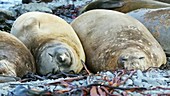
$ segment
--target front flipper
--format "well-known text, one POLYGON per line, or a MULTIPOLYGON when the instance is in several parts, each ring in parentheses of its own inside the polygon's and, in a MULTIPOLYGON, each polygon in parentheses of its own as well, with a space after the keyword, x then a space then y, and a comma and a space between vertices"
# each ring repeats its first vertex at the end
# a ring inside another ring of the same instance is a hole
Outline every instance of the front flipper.
POLYGON ((18 77, 10 76, 8 76, 0 74, 0 83, 8 82, 12 82, 22 80, 18 77))

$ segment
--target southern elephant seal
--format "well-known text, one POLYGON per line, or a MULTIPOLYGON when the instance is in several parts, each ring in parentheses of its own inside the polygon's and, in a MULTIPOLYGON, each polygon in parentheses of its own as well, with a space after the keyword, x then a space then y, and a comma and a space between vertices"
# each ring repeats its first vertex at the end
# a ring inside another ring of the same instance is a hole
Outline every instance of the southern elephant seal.
POLYGON ((143 8, 157 8, 170 7, 170 4, 165 3, 153 0, 98 0, 94 1, 88 4, 84 7, 82 8, 81 13, 91 10, 96 9, 105 9, 114 10, 125 13, 138 9, 143 8))
POLYGON ((95 9, 97 10, 92 10, 84 13, 77 17, 71 24, 76 33, 77 33, 84 48, 86 56, 86 63, 88 68, 94 72, 105 70, 113 70, 117 68, 122 68, 122 67, 130 70, 131 69, 139 69, 144 70, 150 67, 158 67, 166 63, 166 58, 165 54, 163 50, 159 44, 145 26, 137 20, 123 13, 122 13, 115 11, 100 9, 95 9))
POLYGON ((2 31, 0 31, 0 75, 0 82, 4 82, 8 81, 13 80, 12 77, 21 77, 27 73, 28 72, 34 72, 36 71, 34 58, 33 57, 31 53, 23 43, 18 39, 14 36, 6 32, 2 31), (12 76, 11 79, 7 76, 12 76), (1 76, 4 75, 6 76, 1 76))
POLYGON ((40 74, 46 74, 52 72, 64 71, 68 71, 72 70, 77 73, 80 72, 83 67, 81 63, 81 60, 85 61, 85 56, 83 48, 79 39, 72 27, 64 20, 57 16, 48 13, 38 12, 29 12, 24 14, 17 18, 13 25, 11 30, 11 34, 15 35, 18 38, 30 49, 36 61, 37 67, 37 72, 40 74))

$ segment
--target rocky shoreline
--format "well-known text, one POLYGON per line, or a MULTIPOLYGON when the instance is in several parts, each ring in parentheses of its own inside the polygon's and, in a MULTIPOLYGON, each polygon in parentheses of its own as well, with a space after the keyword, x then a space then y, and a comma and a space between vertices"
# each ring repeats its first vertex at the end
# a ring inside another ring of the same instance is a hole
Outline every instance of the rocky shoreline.
POLYGON ((146 71, 134 70, 123 70, 109 71, 99 72, 96 74, 85 75, 81 75, 74 77, 70 77, 54 79, 39 80, 35 81, 27 82, 20 83, 22 82, 13 82, 0 84, 1 89, 0 90, 1 95, 14 96, 29 96, 40 95, 45 96, 43 95, 54 96, 83 96, 97 96, 101 95, 104 96, 108 95, 113 96, 127 96, 131 95, 136 96, 158 96, 162 95, 166 96, 170 95, 170 78, 169 80, 170 74, 169 76, 170 72, 169 70, 160 70, 156 68, 151 68, 146 71))
MULTIPOLYGON (((170 69, 169 65, 160 67, 163 69, 156 68, 152 68, 145 71, 135 70, 124 70, 108 71, 100 72, 96 74, 86 74, 84 75, 80 74, 73 76, 67 75, 59 77, 56 77, 56 75, 53 75, 54 78, 49 78, 42 76, 33 75, 33 77, 26 77, 20 81, 4 83, 0 83, 0 95, 5 96, 24 96, 45 95, 49 96, 53 95, 60 96, 65 96, 69 95, 74 96, 74 95, 81 96, 79 95, 88 96, 110 95, 113 96, 127 96, 131 95, 136 96, 134 95, 141 96, 153 96, 162 95, 166 96, 170 95, 170 71, 165 69, 170 69), (35 80, 33 81, 23 81, 25 78, 28 79, 35 80)), ((9 32, 13 22, 17 17, 26 12, 34 11, 38 11, 45 12, 57 15, 65 19, 68 23, 78 16, 81 8, 93 0, 77 0, 73 2, 64 2, 67 0, 56 0, 56 2, 45 3, 43 2, 39 3, 19 4, 22 2, 18 2, 17 5, 13 6, 13 3, 1 3, 0 10, 0 30, 3 30, 9 32)))
POLYGON ((79 10, 81 10, 81 8, 93 0, 79 0, 72 2, 65 2, 65 0, 58 0, 53 2, 47 3, 42 2, 40 3, 35 3, 23 4, 17 3, 16 5, 11 2, 5 3, 5 4, 1 2, 0 5, 0 17, 1 17, 0 21, 1 25, 0 26, 0 30, 6 31, 9 32, 15 19, 22 14, 28 12, 37 11, 49 13, 54 14, 58 16, 59 16, 65 20, 69 23, 75 18, 79 15, 79 10))

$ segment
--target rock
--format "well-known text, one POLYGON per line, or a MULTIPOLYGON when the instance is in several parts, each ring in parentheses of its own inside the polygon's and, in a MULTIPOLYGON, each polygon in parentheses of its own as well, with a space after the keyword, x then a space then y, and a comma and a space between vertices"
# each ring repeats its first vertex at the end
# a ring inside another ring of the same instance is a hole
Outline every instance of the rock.
POLYGON ((133 81, 130 79, 128 79, 125 84, 127 86, 132 86, 133 85, 133 81))
POLYGON ((15 5, 16 4, 21 4, 21 1, 19 0, 0 0, 0 9, 8 9, 10 7, 15 5))
MULTIPOLYGON (((169 96, 170 91, 169 86, 170 86, 169 81, 163 81, 165 80, 169 80, 169 77, 165 77, 165 75, 169 75, 170 71, 166 71, 154 69, 143 72, 142 73, 145 78, 146 77, 146 73, 151 74, 148 76, 150 76, 148 79, 148 77, 142 80, 141 78, 136 78, 133 80, 129 78, 125 83, 115 87, 114 83, 117 83, 112 81, 114 79, 122 81, 124 81, 122 78, 132 72, 130 71, 125 71, 119 70, 108 72, 110 71, 100 72, 96 74, 87 76, 87 78, 83 78, 74 80, 74 78, 78 78, 79 77, 69 78, 60 78, 53 80, 47 79, 49 80, 38 81, 40 80, 22 83, 18 82, 3 83, 5 84, 0 83, 0 89, 1 95, 5 95, 15 93, 15 96, 19 96, 21 94, 25 95, 26 94, 30 96, 41 95, 39 94, 44 95, 46 92, 50 95, 64 96, 72 95, 72 96, 76 95, 81 96, 78 94, 83 94, 83 92, 87 94, 84 96, 88 96, 90 94, 89 90, 93 87, 95 87, 97 91, 100 87, 103 91, 103 88, 111 94, 115 96, 115 95, 134 96, 143 96, 147 95, 152 96, 156 96, 159 94, 165 96, 169 96), (118 77, 112 77, 119 73, 120 71, 124 73, 124 75, 118 75, 118 77), (105 76, 109 78, 108 80, 104 79, 103 80, 103 75, 111 75, 109 76, 105 76), (102 86, 103 85, 104 85, 112 87, 110 90, 106 90, 110 88, 102 86), (90 85, 92 84, 96 84, 100 85, 101 84, 101 86, 96 86, 90 85), (89 81, 87 80, 93 80, 89 83, 86 83, 89 81), (153 82, 149 83, 149 79, 153 82), (151 75, 154 75, 157 74, 157 77, 151 75), (122 90, 124 89, 129 89, 127 90, 122 90), (58 92, 63 92, 61 93, 56 93, 58 92), (87 86, 91 86, 92 87, 87 87, 87 86), (160 83, 160 81, 162 82, 164 83, 160 83), (85 88, 84 92, 83 88, 85 88), (118 88, 116 89, 113 88, 118 88), (66 91, 69 90, 68 92, 66 91)), ((137 76, 136 72, 133 76, 137 76)))
POLYGON ((23 5, 24 4, 33 3, 45 2, 46 3, 54 1, 52 0, 22 0, 23 5))
POLYGON ((8 32, 10 31, 10 29, 12 26, 14 19, 14 17, 11 11, 5 10, 0 9, 0 30, 8 32))
MULTIPOLYGON (((59 16, 65 20, 69 23, 79 15, 79 11, 81 7, 86 5, 88 3, 92 1, 90 0, 84 0, 78 1, 80 0, 74 1, 70 1, 70 2, 67 0, 59 0, 51 2, 45 3, 44 2, 36 3, 35 2, 39 1, 37 0, 23 0, 23 2, 27 2, 26 1, 30 2, 30 1, 35 3, 23 4, 19 4, 9 8, 10 11, 12 11, 12 13, 15 17, 16 18, 22 14, 28 12, 36 11, 50 13, 54 14, 58 16, 59 16)), ((50 0, 38 0, 41 1, 52 1, 50 0)))
POLYGON ((139 78, 143 79, 144 77, 144 76, 141 70, 137 70, 137 74, 138 78, 139 78))
POLYGON ((45 3, 31 3, 29 4, 20 4, 9 8, 9 10, 5 9, 7 10, 0 9, 0 18, 1 16, 0 21, 0 30, 9 32, 15 19, 22 14, 28 12, 33 11, 37 11, 49 13, 52 13, 52 10, 50 8, 49 9, 45 3))
POLYGON ((52 13, 52 10, 50 8, 49 9, 45 3, 32 3, 28 4, 20 4, 13 7, 10 7, 9 10, 15 13, 12 13, 16 15, 14 16, 17 17, 24 13, 28 12, 37 11, 41 12, 52 13))

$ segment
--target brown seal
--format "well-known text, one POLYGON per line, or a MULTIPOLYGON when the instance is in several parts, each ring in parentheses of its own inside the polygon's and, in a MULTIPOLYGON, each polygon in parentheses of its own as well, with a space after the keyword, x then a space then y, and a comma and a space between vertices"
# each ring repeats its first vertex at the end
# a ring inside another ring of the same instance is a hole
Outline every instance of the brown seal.
MULTIPOLYGON (((31 72, 35 72, 35 65, 33 57, 31 53, 23 43, 14 36, 6 32, 0 31, 0 74, 3 75, 8 76, 21 77, 26 74, 26 73, 30 71, 31 72)), ((2 77, 1 75, 0 78, 0 82, 3 82, 2 77)))
POLYGON ((91 10, 96 9, 105 9, 114 10, 125 13, 138 9, 143 8, 157 8, 170 7, 170 4, 165 3, 153 0, 98 0, 94 1, 90 3, 84 7, 83 7, 81 11, 82 11, 81 13, 91 10))
POLYGON ((86 63, 88 68, 95 72, 105 70, 113 70, 117 68, 135 69, 139 69, 144 70, 150 67, 158 67, 166 63, 166 58, 165 54, 163 50, 159 44, 152 35, 143 24, 142 24, 137 20, 125 14, 118 12, 109 10, 99 9, 95 9, 97 10, 92 10, 84 13, 77 17, 71 24, 73 28, 78 35, 81 41, 85 51, 86 55, 86 63))
POLYGON ((57 16, 51 14, 40 12, 29 12, 22 15, 16 19, 11 30, 11 33, 21 40, 31 51, 34 56, 35 59, 37 64, 37 72, 40 74, 46 74, 50 72, 64 71, 68 71, 72 70, 77 73, 80 72, 83 67, 81 63, 81 60, 85 61, 85 56, 83 48, 79 39, 72 27, 64 20, 57 16))

